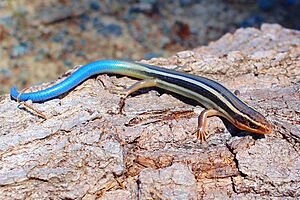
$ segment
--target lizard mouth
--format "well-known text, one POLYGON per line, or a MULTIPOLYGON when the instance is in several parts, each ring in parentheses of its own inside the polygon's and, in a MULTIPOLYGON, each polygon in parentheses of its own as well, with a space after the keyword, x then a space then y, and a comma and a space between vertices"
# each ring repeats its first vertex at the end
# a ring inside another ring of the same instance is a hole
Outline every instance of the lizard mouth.
POLYGON ((267 134, 271 133, 273 128, 272 124, 266 121, 263 123, 254 123, 250 122, 246 124, 244 123, 236 122, 237 128, 255 133, 260 134, 267 134))

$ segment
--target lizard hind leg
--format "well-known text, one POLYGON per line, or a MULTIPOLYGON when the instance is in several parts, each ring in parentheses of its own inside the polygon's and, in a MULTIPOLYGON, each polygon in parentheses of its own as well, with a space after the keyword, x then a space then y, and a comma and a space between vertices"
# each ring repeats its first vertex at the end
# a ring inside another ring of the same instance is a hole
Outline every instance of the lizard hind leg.
POLYGON ((19 95, 17 97, 17 101, 19 104, 18 108, 21 105, 25 106, 25 107, 30 109, 35 112, 41 117, 45 120, 49 119, 48 118, 45 114, 40 111, 27 103, 25 102, 27 101, 22 101, 21 99, 21 95, 29 88, 24 88, 24 89, 20 91, 19 95))
POLYGON ((153 87, 157 86, 157 82, 156 79, 144 79, 146 80, 141 80, 135 83, 125 90, 119 92, 119 94, 125 95, 121 98, 119 105, 120 105, 120 109, 119 111, 121 114, 124 107, 126 98, 131 94, 135 92, 140 89, 149 87, 153 87))

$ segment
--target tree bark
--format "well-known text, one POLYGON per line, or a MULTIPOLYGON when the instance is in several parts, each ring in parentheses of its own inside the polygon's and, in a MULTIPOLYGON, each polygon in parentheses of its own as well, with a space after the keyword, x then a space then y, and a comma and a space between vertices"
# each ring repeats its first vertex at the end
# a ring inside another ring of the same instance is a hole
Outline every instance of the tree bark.
MULTIPOLYGON (((36 103, 31 105, 46 115, 48 119, 44 120, 36 113, 22 106, 18 109, 18 103, 10 99, 9 95, 5 95, 0 98, 0 194, 2 198, 40 198, 127 199, 230 199, 280 198, 292 199, 300 196, 300 158, 299 154, 300 128, 300 32, 286 29, 278 25, 263 24, 260 30, 253 28, 239 29, 233 34, 228 33, 217 41, 190 51, 180 52, 169 58, 157 58, 143 62, 170 68, 179 65, 185 66, 184 70, 190 73, 213 78, 232 90, 239 90, 241 98, 264 115, 274 126, 273 133, 261 137, 241 130, 232 136, 219 118, 213 116, 208 122, 209 136, 206 143, 200 143, 194 134, 197 126, 197 114, 203 109, 187 99, 161 90, 144 90, 126 100, 123 114, 118 113, 120 96, 109 91, 126 87, 137 81, 129 78, 101 75, 96 79, 89 79, 64 96, 40 104, 36 103)), ((47 83, 30 89, 33 90, 43 89, 54 83, 47 83)))

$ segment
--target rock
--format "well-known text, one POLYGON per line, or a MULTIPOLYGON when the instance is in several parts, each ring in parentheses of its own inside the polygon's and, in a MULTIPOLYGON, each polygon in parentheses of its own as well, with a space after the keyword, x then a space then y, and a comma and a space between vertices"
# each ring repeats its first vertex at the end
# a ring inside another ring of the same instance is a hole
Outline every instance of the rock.
MULTIPOLYGON (((180 52, 169 58, 155 58, 144 62, 172 68, 178 65, 188 67, 189 73, 206 76, 219 81, 232 91, 239 90, 241 98, 264 115, 274 126, 272 134, 260 136, 243 131, 232 136, 219 118, 213 116, 208 122, 209 136, 206 143, 200 144, 194 134, 197 124, 197 112, 202 110, 186 99, 160 90, 143 90, 127 99, 124 109, 124 115, 118 113, 120 96, 109 91, 116 89, 122 89, 137 82, 131 78, 99 75, 97 79, 89 79, 65 95, 43 103, 29 104, 47 115, 47 121, 41 118, 34 112, 22 106, 18 110, 18 103, 11 100, 8 95, 0 96, 0 186, 0 195, 3 199, 32 198, 113 199, 265 199, 272 198, 299 199, 300 177, 300 125, 300 94, 300 35, 299 31, 285 29, 278 25, 263 24, 260 30, 253 28, 238 29, 235 33, 225 35, 217 41, 193 50, 180 52)), ((29 91, 40 90, 59 81, 32 87, 29 91)), ((70 75, 70 70, 63 78, 70 75)))

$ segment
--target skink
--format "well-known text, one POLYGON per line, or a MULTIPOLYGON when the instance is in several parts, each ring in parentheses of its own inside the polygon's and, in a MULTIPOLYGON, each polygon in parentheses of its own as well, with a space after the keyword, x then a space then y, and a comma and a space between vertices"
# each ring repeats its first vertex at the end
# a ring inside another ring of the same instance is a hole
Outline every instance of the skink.
POLYGON ((142 63, 130 62, 115 60, 99 60, 82 66, 71 75, 57 84, 40 91, 27 93, 20 93, 12 86, 10 93, 12 98, 21 102, 29 100, 33 102, 43 102, 58 96, 69 91, 88 78, 94 75, 103 73, 114 74, 118 74, 142 79, 127 89, 126 97, 132 93, 142 88, 151 87, 158 87, 181 95, 195 100, 205 108, 199 115, 198 120, 197 137, 202 141, 207 137, 206 125, 207 117, 216 116, 223 117, 233 124, 239 129, 261 134, 266 134, 272 132, 272 125, 268 122, 264 116, 245 103, 221 84, 213 80, 207 78, 186 73, 179 71, 168 69, 142 63))

